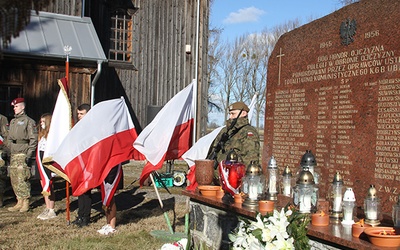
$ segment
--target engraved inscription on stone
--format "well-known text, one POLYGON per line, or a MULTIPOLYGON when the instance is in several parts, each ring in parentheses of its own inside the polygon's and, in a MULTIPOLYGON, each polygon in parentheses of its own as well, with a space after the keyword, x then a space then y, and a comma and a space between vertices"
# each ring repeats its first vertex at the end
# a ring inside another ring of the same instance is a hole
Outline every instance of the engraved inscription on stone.
POLYGON ((395 78, 393 79, 382 79, 378 81, 378 101, 377 124, 376 147, 375 173, 374 177, 377 179, 395 180, 400 181, 400 170, 399 166, 400 152, 400 78, 395 78))
POLYGON ((295 89, 297 90, 279 91, 275 94, 275 101, 274 120, 279 121, 274 126, 274 133, 273 137, 274 139, 273 146, 274 144, 273 155, 276 157, 280 157, 285 160, 282 162, 286 165, 290 164, 294 164, 298 162, 298 158, 292 157, 302 152, 298 150, 300 146, 308 146, 308 143, 299 141, 304 137, 304 134, 302 120, 309 120, 310 116, 304 114, 304 109, 308 104, 305 100, 305 89, 295 89), (285 157, 286 152, 290 152, 291 157, 285 158, 285 157), (293 142, 295 138, 301 139, 296 141, 296 144, 293 142))
POLYGON ((279 39, 269 59, 267 84, 264 140, 263 167, 267 164, 267 160, 274 154, 281 172, 285 166, 289 166, 296 173, 302 156, 309 148, 314 154, 322 174, 320 196, 324 197, 336 171, 342 175, 345 186, 352 187, 355 192, 358 206, 362 206, 370 184, 374 184, 382 201, 382 209, 384 213, 390 213, 392 204, 397 201, 400 189, 400 31, 396 24, 400 17, 400 2, 387 0, 369 0, 359 4, 352 4, 332 14, 287 33, 279 39), (343 47, 337 25, 350 16, 357 21, 357 32, 354 36, 354 42, 343 47))
POLYGON ((328 180, 332 180, 336 172, 340 172, 346 185, 352 186, 353 184, 350 180, 350 172, 348 169, 353 163, 348 156, 343 154, 343 149, 352 143, 351 142, 352 130, 356 129, 353 119, 353 114, 359 113, 351 102, 352 90, 348 84, 326 87, 315 89, 318 94, 318 105, 316 151, 316 157, 320 159, 323 164, 329 169, 327 176, 328 180), (324 160, 328 159, 326 163, 324 160))

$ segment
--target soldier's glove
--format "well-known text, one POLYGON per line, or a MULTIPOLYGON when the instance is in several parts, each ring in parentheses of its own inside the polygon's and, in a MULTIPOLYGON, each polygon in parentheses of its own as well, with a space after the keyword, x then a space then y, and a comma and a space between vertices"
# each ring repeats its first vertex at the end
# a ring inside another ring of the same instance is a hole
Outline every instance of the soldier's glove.
POLYGON ((1 155, 1 157, 5 162, 8 158, 8 154, 6 152, 2 152, 1 155))
POLYGON ((33 159, 29 157, 28 156, 25 160, 26 163, 28 167, 31 167, 32 163, 33 163, 33 159))

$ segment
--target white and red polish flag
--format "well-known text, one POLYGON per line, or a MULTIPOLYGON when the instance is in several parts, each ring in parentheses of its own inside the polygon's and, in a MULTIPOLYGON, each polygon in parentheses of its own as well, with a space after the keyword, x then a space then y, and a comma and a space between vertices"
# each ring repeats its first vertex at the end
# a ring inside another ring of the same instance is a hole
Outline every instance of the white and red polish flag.
MULTIPOLYGON (((103 180, 101 187, 102 202, 103 208, 108 208, 110 205, 112 199, 118 187, 118 183, 119 183, 123 175, 122 164, 118 164, 118 165, 114 167, 115 173, 110 175, 115 178, 111 180, 103 180)), ((108 177, 105 179, 109 179, 109 175, 108 177)))
POLYGON ((1 146, 4 142, 4 139, 1 135, 0 137, 0 144, 1 146))
POLYGON ((60 89, 52 115, 52 119, 48 135, 46 139, 46 147, 43 156, 42 161, 39 155, 39 151, 37 150, 36 160, 38 168, 41 178, 41 182, 43 190, 42 193, 45 194, 50 194, 51 176, 47 176, 43 168, 46 167, 66 179, 65 173, 58 170, 56 166, 51 165, 51 160, 54 153, 57 150, 61 143, 69 132, 72 126, 72 115, 70 102, 68 94, 68 84, 65 77, 58 80, 58 84, 60 89), (45 165, 42 164, 43 161, 45 165))
POLYGON ((137 133, 131 118, 130 114, 123 98, 121 98, 101 102, 92 107, 88 113, 72 128, 57 150, 53 155, 53 159, 58 165, 59 170, 65 173, 72 187, 73 196, 78 196, 90 189, 101 185, 103 181, 113 167, 124 161, 135 158, 138 154, 132 146, 137 137, 137 133))
POLYGON ((145 127, 134 143, 134 147, 145 156, 148 162, 143 169, 140 178, 140 186, 146 180, 152 171, 160 169, 162 166, 164 161, 169 160, 178 159, 191 147, 194 122, 193 90, 195 82, 194 81, 178 93, 162 108, 150 124, 145 127))

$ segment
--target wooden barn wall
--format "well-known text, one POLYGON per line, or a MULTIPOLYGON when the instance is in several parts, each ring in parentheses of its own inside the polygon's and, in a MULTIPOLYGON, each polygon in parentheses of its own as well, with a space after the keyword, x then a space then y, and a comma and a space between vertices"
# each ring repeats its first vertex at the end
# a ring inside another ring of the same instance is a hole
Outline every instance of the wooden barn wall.
POLYGON ((49 5, 42 8, 41 10, 44 11, 53 13, 69 15, 76 16, 81 16, 82 10, 82 0, 53 0, 55 1, 50 1, 49 5))
MULTIPOLYGON (((47 112, 52 113, 60 89, 57 80, 65 76, 65 67, 43 64, 39 62, 23 63, 15 62, 14 60, 5 58, 0 64, 0 85, 21 85, 23 89, 22 97, 25 98, 27 106, 26 111, 28 115, 36 121, 38 121, 41 115, 47 112)), ((90 102, 90 87, 91 75, 95 69, 85 68, 80 68, 70 67, 69 95, 71 100, 71 105, 74 111, 77 106, 84 102, 90 102)), ((13 111, 10 106, 8 117, 13 117, 13 111)), ((76 119, 75 115, 74 113, 74 119, 76 119)))
MULTIPOLYGON (((196 32, 197 1, 177 0, 166 0, 162 1, 138 1, 139 10, 134 14, 133 41, 134 47, 133 52, 135 72, 128 70, 115 68, 116 73, 119 77, 123 87, 141 124, 144 125, 147 117, 147 109, 148 105, 157 106, 163 106, 177 93, 190 83, 195 78, 196 32), (186 54, 185 45, 191 45, 191 54, 186 54)), ((201 1, 201 20, 202 32, 200 36, 199 72, 199 80, 201 88, 198 95, 203 106, 198 107, 202 114, 202 128, 205 128, 207 116, 207 104, 206 100, 208 88, 206 83, 207 55, 206 47, 208 38, 208 1, 201 1)))
MULTIPOLYGON (((101 75, 95 89, 95 103, 105 100, 122 96, 126 98, 131 110, 142 127, 146 126, 148 106, 163 106, 177 93, 190 83, 195 78, 196 34, 197 10, 198 1, 200 1, 200 23, 198 76, 199 82, 198 97, 197 137, 204 135, 207 122, 207 95, 208 91, 207 74, 207 56, 209 9, 209 0, 132 0, 133 5, 138 8, 133 17, 133 65, 129 67, 120 67, 112 64, 103 66, 101 75), (187 54, 185 50, 185 45, 191 45, 191 53, 187 54)), ((107 55, 109 39, 109 5, 103 0, 85 0, 85 15, 91 17, 106 54, 107 55)), ((66 0, 64 1, 56 1, 45 9, 45 11, 77 16, 81 16, 82 0, 66 0)))

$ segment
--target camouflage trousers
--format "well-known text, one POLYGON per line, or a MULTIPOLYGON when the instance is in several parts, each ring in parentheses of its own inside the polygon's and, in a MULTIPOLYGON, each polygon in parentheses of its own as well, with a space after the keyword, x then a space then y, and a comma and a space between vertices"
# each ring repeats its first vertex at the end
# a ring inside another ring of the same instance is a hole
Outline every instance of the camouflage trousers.
POLYGON ((31 176, 31 172, 29 167, 27 166, 25 161, 26 159, 26 154, 13 154, 11 155, 10 164, 10 178, 12 187, 17 199, 23 199, 30 198, 31 185, 29 180, 31 176))
MULTIPOLYGON (((5 164, 4 160, 0 158, 0 194, 4 194, 5 190, 6 190, 7 172, 7 166, 5 166, 5 164)), ((2 152, 0 149, 0 156, 2 152)))

